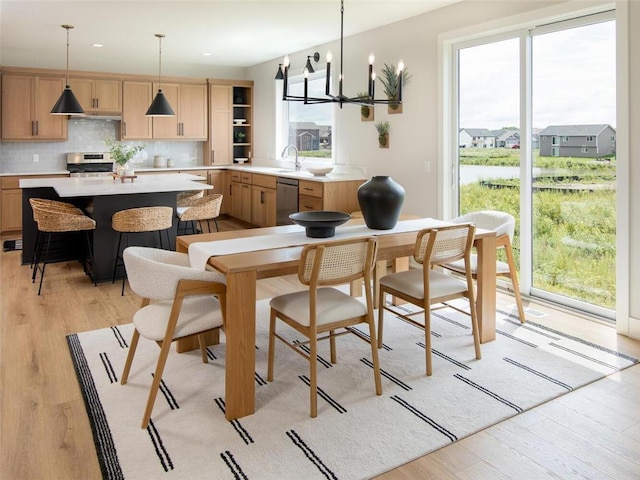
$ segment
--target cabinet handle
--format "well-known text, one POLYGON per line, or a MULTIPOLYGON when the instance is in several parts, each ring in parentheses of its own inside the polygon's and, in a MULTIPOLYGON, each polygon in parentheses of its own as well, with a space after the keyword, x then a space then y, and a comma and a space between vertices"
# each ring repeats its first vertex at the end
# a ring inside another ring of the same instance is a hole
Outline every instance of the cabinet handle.
POLYGON ((35 136, 35 122, 33 121, 31 121, 31 136, 35 136))
POLYGON ((306 191, 313 191, 313 188, 306 187, 302 188, 306 191))
POLYGON ((264 201, 264 193, 266 192, 262 191, 260 193, 260 203, 262 204, 266 203, 264 201))
POLYGON ((39 134, 39 126, 38 122, 40 121, 36 120, 35 123, 35 135, 38 136, 39 134))
POLYGON ((304 205, 304 208, 311 210, 313 210, 313 206, 304 205))

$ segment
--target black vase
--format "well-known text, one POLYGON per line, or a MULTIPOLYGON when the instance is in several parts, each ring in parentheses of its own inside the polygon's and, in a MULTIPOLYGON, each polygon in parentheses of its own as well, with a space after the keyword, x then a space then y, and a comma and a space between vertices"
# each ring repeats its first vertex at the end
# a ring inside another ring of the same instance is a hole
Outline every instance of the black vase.
POLYGON ((359 187, 357 195, 360 208, 366 224, 369 229, 386 230, 394 228, 398 220, 405 196, 405 191, 403 187, 396 182, 389 176, 374 176, 359 187))

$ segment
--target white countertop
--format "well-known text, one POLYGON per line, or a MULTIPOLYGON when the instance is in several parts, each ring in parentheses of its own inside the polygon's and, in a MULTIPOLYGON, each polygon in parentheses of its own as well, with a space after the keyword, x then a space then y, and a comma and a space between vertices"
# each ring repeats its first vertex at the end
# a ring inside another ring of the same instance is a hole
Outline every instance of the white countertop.
POLYGON ((60 197, 77 197, 134 194, 189 191, 209 189, 214 187, 197 181, 207 180, 201 176, 183 173, 169 173, 165 174, 137 176, 132 183, 129 179, 122 183, 120 179, 113 179, 109 177, 88 177, 54 178, 20 179, 20 188, 31 188, 52 187, 60 197))

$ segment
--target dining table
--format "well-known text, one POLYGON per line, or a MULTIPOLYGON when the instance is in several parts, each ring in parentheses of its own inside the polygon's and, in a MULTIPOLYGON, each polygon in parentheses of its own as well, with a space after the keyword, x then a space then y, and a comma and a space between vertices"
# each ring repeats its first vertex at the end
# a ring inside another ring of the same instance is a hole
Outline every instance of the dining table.
MULTIPOLYGON (((320 239, 305 239, 304 229, 296 224, 272 227, 256 228, 183 236, 177 237, 176 250, 185 253, 193 252, 198 247, 208 247, 215 251, 215 245, 232 245, 231 249, 220 248, 219 253, 205 254, 207 267, 226 274, 225 349, 225 416, 229 421, 253 414, 255 410, 255 357, 257 281, 261 279, 294 274, 298 271, 301 252, 305 244, 320 239), (278 246, 269 240, 275 240, 301 232, 299 244, 278 246), (232 244, 252 245, 247 248, 234 249, 232 244)), ((360 226, 357 235, 377 237, 378 248, 375 272, 377 279, 386 272, 390 263, 393 272, 409 269, 409 259, 413 254, 417 232, 424 227, 453 224, 442 220, 412 216, 401 216, 397 226, 390 230, 368 230, 362 218, 353 218, 343 226, 360 226)), ((476 229, 474 244, 477 253, 478 267, 476 303, 481 344, 495 340, 496 304, 496 233, 489 230, 476 229)), ((178 351, 189 350, 198 346, 178 342, 178 351)), ((360 293, 357 285, 352 285, 352 296, 360 293)), ((338 227, 335 232, 338 238, 342 227, 338 227)), ((328 238, 322 241, 332 241, 328 238)))

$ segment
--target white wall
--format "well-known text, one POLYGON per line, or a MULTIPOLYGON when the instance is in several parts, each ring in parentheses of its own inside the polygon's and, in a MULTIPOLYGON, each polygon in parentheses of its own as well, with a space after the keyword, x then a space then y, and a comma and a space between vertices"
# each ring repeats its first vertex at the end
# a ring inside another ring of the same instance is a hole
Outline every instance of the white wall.
MULTIPOLYGON (((376 106, 375 121, 390 120, 390 149, 378 149, 373 123, 360 121, 358 107, 346 104, 337 114, 335 142, 334 146, 338 162, 364 166, 368 175, 390 175, 408 190, 403 212, 437 217, 442 199, 438 187, 438 149, 440 121, 438 110, 438 81, 440 74, 438 60, 438 35, 487 22, 508 18, 521 19, 525 14, 566 3, 578 10, 599 3, 595 1, 493 1, 467 0, 461 3, 345 39, 345 86, 348 96, 365 89, 367 57, 371 50, 375 53, 377 70, 385 63, 396 63, 400 54, 413 77, 403 92, 403 115, 388 115, 384 106, 376 106), (429 162, 430 172, 426 173, 425 162, 429 162)), ((628 22, 629 42, 626 46, 628 70, 619 66, 617 75, 626 77, 629 92, 618 90, 619 106, 618 123, 627 125, 629 136, 628 158, 619 158, 619 163, 626 166, 619 184, 620 198, 627 199, 621 188, 628 181, 628 200, 619 206, 621 221, 618 232, 624 236, 619 246, 628 245, 629 257, 625 248, 620 250, 618 287, 620 299, 617 310, 618 332, 640 338, 640 280, 640 251, 634 247, 640 244, 640 169, 634 161, 640 154, 640 137, 634 134, 636 125, 640 125, 640 90, 634 87, 640 82, 640 2, 623 0, 614 2, 629 10, 628 22), (620 108, 621 101, 628 110, 620 108)), ((255 150, 257 163, 275 158, 275 98, 274 77, 280 58, 251 68, 248 76, 255 81, 255 150)), ((335 56, 332 68, 336 74, 338 42, 290 55, 293 65, 299 67, 293 73, 300 73, 307 55, 317 50, 322 58, 329 47, 335 56)), ((380 82, 376 82, 378 97, 382 92, 380 82)))

